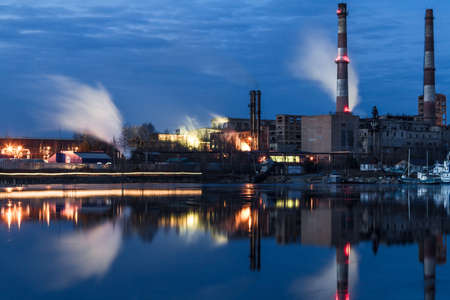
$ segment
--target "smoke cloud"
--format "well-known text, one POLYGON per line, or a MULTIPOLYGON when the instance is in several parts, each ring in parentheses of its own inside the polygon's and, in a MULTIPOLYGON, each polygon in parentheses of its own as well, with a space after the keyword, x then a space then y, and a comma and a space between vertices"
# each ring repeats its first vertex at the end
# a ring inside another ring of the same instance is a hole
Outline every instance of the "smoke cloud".
POLYGON ((103 141, 111 144, 115 141, 119 141, 122 135, 123 121, 121 114, 113 102, 110 95, 106 89, 100 84, 94 87, 84 84, 70 78, 62 76, 49 76, 49 78, 54 84, 56 88, 56 95, 53 99, 53 113, 52 117, 55 121, 57 126, 64 130, 68 130, 83 134, 89 134, 103 141))
MULTIPOLYGON (((299 79, 305 79, 318 82, 321 88, 331 97, 334 102, 336 101, 336 76, 337 68, 334 60, 337 55, 337 51, 336 44, 331 42, 327 37, 324 32, 318 31, 314 31, 308 33, 301 37, 300 42, 296 50, 294 59, 289 63, 289 68, 293 76, 299 79)), ((357 73, 351 62, 348 69, 349 75, 349 106, 352 111, 358 105, 359 101, 358 87, 359 81, 357 73)))

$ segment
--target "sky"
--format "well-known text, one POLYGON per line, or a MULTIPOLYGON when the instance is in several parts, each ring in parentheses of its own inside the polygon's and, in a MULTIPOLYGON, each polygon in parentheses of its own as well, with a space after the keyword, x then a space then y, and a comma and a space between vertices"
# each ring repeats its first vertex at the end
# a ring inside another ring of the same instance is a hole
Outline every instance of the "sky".
MULTIPOLYGON (((262 89, 263 118, 272 119, 278 114, 327 114, 335 109, 334 101, 318 82, 297 75, 295 63, 306 37, 318 31, 331 43, 336 44, 337 25, 336 8, 338 1, 274 0, 125 0, 40 0, 0 1, 0 98, 3 104, 0 113, 0 136, 54 136, 66 134, 49 121, 48 111, 58 89, 49 78, 63 76, 90 86, 101 86, 108 92, 122 115, 124 122, 130 124, 153 123, 159 131, 172 130, 182 126, 186 117, 195 118, 203 127, 208 125, 212 115, 243 117, 248 115, 248 93, 250 89, 262 89)), ((422 94, 424 18, 426 8, 435 8, 436 86, 438 93, 450 94, 450 36, 450 1, 426 1, 348 0, 348 44, 351 63, 359 78, 359 103, 354 112, 363 116, 369 114, 375 104, 380 113, 417 114, 417 96, 422 94)))

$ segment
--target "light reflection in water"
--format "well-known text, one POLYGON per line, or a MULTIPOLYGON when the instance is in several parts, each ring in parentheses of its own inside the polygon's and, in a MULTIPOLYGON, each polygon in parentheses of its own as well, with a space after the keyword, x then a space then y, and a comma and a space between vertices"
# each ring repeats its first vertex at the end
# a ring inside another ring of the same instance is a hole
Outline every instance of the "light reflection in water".
POLYGON ((28 205, 25 210, 24 212, 21 202, 15 203, 8 202, 6 206, 7 207, 1 207, 0 212, 3 221, 7 224, 9 230, 11 228, 11 224, 16 223, 18 227, 19 230, 21 225, 23 217, 28 217, 30 213, 30 209, 28 205))
POLYGON ((103 190, 99 189, 87 190, 48 190, 26 191, 15 191, 11 188, 5 188, 6 192, 0 192, 0 199, 25 199, 58 198, 77 198, 100 197, 120 197, 124 196, 129 197, 158 197, 181 196, 201 196, 201 189, 111 189, 103 190))
MULTIPOLYGON (((67 286, 82 279, 94 276, 100 277, 108 271, 121 246, 123 234, 139 236, 143 242, 152 242, 152 235, 162 228, 172 228, 184 241, 198 233, 209 235, 211 244, 224 245, 236 239, 249 240, 250 256, 247 251, 241 255, 250 261, 251 271, 264 270, 264 261, 260 261, 261 252, 268 251, 260 241, 265 238, 273 238, 280 245, 288 244, 332 248, 336 254, 327 266, 318 272, 295 280, 291 292, 302 299, 320 291, 327 294, 327 299, 346 299, 356 283, 359 275, 358 264, 358 244, 362 242, 372 243, 375 253, 380 245, 406 244, 423 245, 422 262, 430 273, 430 261, 435 260, 435 264, 446 261, 440 257, 445 255, 443 238, 450 227, 448 207, 448 190, 441 194, 429 189, 409 191, 400 189, 389 192, 347 190, 344 198, 340 191, 318 194, 309 191, 297 198, 282 191, 259 195, 257 186, 247 186, 235 193, 242 197, 238 201, 226 195, 217 195, 216 202, 200 189, 160 190, 153 189, 143 190, 138 189, 109 191, 105 189, 77 191, 49 190, 38 191, 29 203, 20 194, 28 191, 11 190, 8 194, 14 197, 0 203, 2 220, 9 228, 15 224, 19 227, 27 220, 38 220, 53 227, 59 221, 72 222, 76 225, 77 231, 63 234, 55 243, 57 266, 63 269, 73 269, 66 275, 54 271, 61 280, 55 280, 61 286, 67 286), (410 204, 404 196, 408 193, 414 201, 410 204), (45 197, 43 201, 34 201, 39 197, 45 197), (428 242, 430 231, 433 235, 428 242), (350 259, 342 259, 343 254, 350 259), (64 195, 58 199, 59 192, 64 195)), ((434 288, 434 282, 427 281, 427 287, 434 288)))

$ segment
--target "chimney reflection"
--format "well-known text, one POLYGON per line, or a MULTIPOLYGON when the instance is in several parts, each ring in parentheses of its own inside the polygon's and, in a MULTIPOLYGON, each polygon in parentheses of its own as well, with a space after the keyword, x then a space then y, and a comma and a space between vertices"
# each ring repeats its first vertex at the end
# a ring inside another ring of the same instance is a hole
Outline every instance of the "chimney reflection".
POLYGON ((357 274, 354 270, 356 250, 360 242, 371 242, 375 253, 383 254, 383 248, 395 245, 419 245, 419 261, 423 263, 424 291, 425 299, 434 299, 436 287, 436 266, 446 263, 446 236, 450 227, 449 202, 450 189, 442 187, 442 191, 425 188, 404 188, 394 187, 390 189, 358 187, 346 187, 344 191, 336 187, 336 191, 310 190, 296 190, 287 187, 259 190, 257 186, 250 185, 237 189, 192 188, 176 191, 165 189, 124 189, 121 193, 105 190, 80 192, 57 190, 48 194, 46 190, 29 198, 30 191, 11 190, 0 194, 0 205, 1 221, 9 228, 16 226, 24 232, 26 222, 38 222, 52 226, 58 222, 70 222, 83 230, 120 215, 125 216, 118 226, 122 226, 124 235, 135 235, 145 242, 151 242, 156 234, 170 231, 182 236, 192 232, 201 232, 215 246, 223 246, 235 240, 248 241, 249 248, 241 255, 249 255, 249 270, 262 271, 262 238, 272 238, 280 245, 312 246, 335 249, 337 270, 332 272, 330 295, 339 300, 348 300, 355 289, 352 285, 357 274))
POLYGON ((337 274, 337 285, 336 300, 349 300, 349 265, 350 253, 351 249, 350 242, 344 245, 340 245, 336 247, 336 252, 337 274))
POLYGON ((447 249, 446 244, 446 238, 441 234, 436 235, 434 234, 429 234, 422 239, 419 243, 419 261, 423 263, 424 283, 424 295, 426 300, 430 300, 435 299, 436 283, 436 265, 446 264, 447 249))
POLYGON ((249 230, 250 240, 250 256, 249 254, 250 262, 250 271, 260 271, 261 267, 261 221, 260 223, 261 215, 261 199, 252 204, 253 208, 251 211, 251 215, 249 221, 250 226, 249 230))

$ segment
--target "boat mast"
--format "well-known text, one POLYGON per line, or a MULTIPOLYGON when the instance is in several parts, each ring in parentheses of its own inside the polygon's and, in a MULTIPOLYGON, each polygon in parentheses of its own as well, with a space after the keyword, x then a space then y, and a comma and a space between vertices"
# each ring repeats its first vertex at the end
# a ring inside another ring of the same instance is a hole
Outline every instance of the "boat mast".
POLYGON ((410 147, 408 150, 408 178, 410 175, 410 147))

